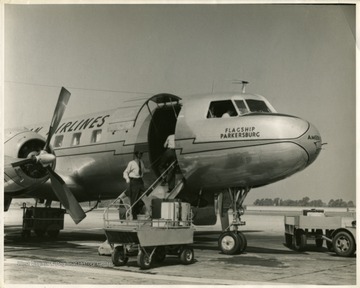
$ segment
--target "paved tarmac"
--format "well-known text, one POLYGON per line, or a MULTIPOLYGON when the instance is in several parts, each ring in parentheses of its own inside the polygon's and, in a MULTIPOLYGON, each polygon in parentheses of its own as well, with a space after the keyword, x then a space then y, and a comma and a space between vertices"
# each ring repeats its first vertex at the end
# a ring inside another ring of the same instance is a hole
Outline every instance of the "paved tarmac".
POLYGON ((283 216, 269 215, 246 215, 242 218, 248 223, 242 230, 247 238, 249 245, 243 254, 230 256, 222 254, 217 247, 218 232, 199 232, 195 234, 194 242, 195 262, 189 265, 182 265, 176 256, 168 256, 163 263, 154 265, 152 269, 142 270, 137 266, 136 257, 130 258, 127 266, 119 267, 114 267, 110 256, 98 256, 98 246, 106 240, 102 227, 102 211, 94 211, 88 214, 86 219, 77 226, 66 215, 65 228, 55 240, 45 237, 40 239, 34 235, 28 240, 21 239, 21 209, 15 208, 5 213, 4 244, 4 278, 5 284, 78 284, 149 285, 242 285, 246 284, 253 285, 269 284, 274 285, 284 284, 291 285, 297 284, 330 285, 356 285, 356 257, 344 258, 328 251, 325 247, 318 249, 310 240, 306 252, 298 252, 287 248, 284 244, 284 235, 283 216))

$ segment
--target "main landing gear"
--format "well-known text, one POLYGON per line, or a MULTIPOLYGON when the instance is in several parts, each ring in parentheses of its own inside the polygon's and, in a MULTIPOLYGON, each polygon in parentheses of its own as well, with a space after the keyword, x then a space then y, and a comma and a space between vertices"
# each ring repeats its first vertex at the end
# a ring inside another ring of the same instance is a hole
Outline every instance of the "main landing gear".
POLYGON ((229 220, 228 210, 224 208, 224 204, 223 200, 224 194, 222 193, 218 195, 217 203, 216 204, 221 223, 222 229, 224 231, 220 236, 218 241, 218 245, 221 251, 225 254, 231 255, 243 253, 247 247, 247 240, 245 236, 238 228, 246 224, 244 221, 241 221, 241 216, 245 213, 242 205, 250 189, 249 187, 245 188, 228 188, 228 192, 231 200, 231 206, 233 213, 233 219, 231 224, 229 220))

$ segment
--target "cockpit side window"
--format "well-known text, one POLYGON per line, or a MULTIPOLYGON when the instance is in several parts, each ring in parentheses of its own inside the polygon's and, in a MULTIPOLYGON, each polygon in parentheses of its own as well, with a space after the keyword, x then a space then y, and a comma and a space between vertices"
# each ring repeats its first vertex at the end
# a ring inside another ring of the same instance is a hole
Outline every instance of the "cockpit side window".
POLYGON ((248 113, 249 111, 245 104, 244 100, 235 100, 235 102, 241 115, 248 113))
POLYGON ((220 101, 212 101, 210 104, 209 109, 207 114, 207 118, 217 118, 234 117, 238 115, 234 106, 233 102, 230 100, 224 100, 220 101))
POLYGON ((257 112, 270 113, 271 111, 267 106, 265 102, 260 100, 255 100, 247 99, 246 102, 251 112, 257 112))

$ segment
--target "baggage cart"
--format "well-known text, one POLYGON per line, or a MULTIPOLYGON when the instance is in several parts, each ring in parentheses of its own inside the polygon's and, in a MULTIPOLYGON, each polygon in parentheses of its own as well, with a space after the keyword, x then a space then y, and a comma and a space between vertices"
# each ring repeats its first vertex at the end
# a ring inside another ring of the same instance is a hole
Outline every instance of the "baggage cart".
POLYGON ((356 248, 356 221, 353 221, 351 226, 342 227, 342 217, 337 216, 329 217, 325 215, 324 210, 310 209, 312 210, 303 210, 303 215, 291 216, 284 216, 285 232, 285 244, 289 247, 295 247, 296 250, 301 251, 306 250, 308 239, 314 239, 317 247, 321 248, 325 239, 326 245, 329 251, 333 251, 338 255, 348 257, 354 255, 356 248))
POLYGON ((67 210, 59 208, 39 207, 27 207, 25 202, 22 207, 23 213, 22 236, 24 238, 29 238, 31 235, 31 231, 34 231, 38 237, 43 237, 47 233, 50 237, 55 238, 57 237, 59 233, 64 227, 64 215, 67 210))
POLYGON ((191 212, 189 204, 174 200, 170 202, 153 200, 152 210, 146 214, 137 215, 137 219, 132 219, 131 209, 130 205, 123 203, 118 197, 104 212, 104 229, 109 243, 113 249, 112 256, 112 261, 115 266, 122 266, 127 264, 129 257, 137 255, 137 264, 143 269, 149 269, 154 262, 160 262, 164 261, 167 255, 175 255, 179 257, 182 264, 188 265, 194 261, 194 251, 189 245, 193 243, 194 228, 191 221, 191 212), (155 218, 150 216, 155 214, 155 218))

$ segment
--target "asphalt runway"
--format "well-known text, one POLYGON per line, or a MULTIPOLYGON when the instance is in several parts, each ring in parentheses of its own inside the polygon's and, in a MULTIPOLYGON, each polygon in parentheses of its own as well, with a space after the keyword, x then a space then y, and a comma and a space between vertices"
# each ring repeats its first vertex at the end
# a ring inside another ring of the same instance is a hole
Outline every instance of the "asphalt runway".
POLYGON ((269 215, 244 215, 243 219, 248 224, 241 228, 247 238, 248 246, 243 254, 230 256, 222 254, 217 247, 218 232, 196 232, 194 240, 195 263, 188 265, 182 265, 176 256, 168 256, 163 263, 159 264, 148 270, 142 270, 137 266, 136 257, 130 258, 126 266, 114 267, 110 256, 98 256, 98 246, 104 242, 106 238, 102 229, 102 211, 94 211, 88 214, 86 219, 78 225, 74 224, 67 214, 65 220, 65 228, 55 240, 46 237, 39 238, 33 234, 31 238, 27 240, 21 238, 22 209, 14 208, 5 213, 4 228, 4 278, 5 284, 76 284, 97 285, 101 284, 124 285, 240 285, 284 284, 291 285, 297 284, 330 285, 356 285, 356 257, 347 258, 339 257, 334 253, 328 251, 326 247, 316 248, 315 243, 309 242, 306 252, 298 252, 287 248, 284 244, 284 235, 283 216, 269 215))

